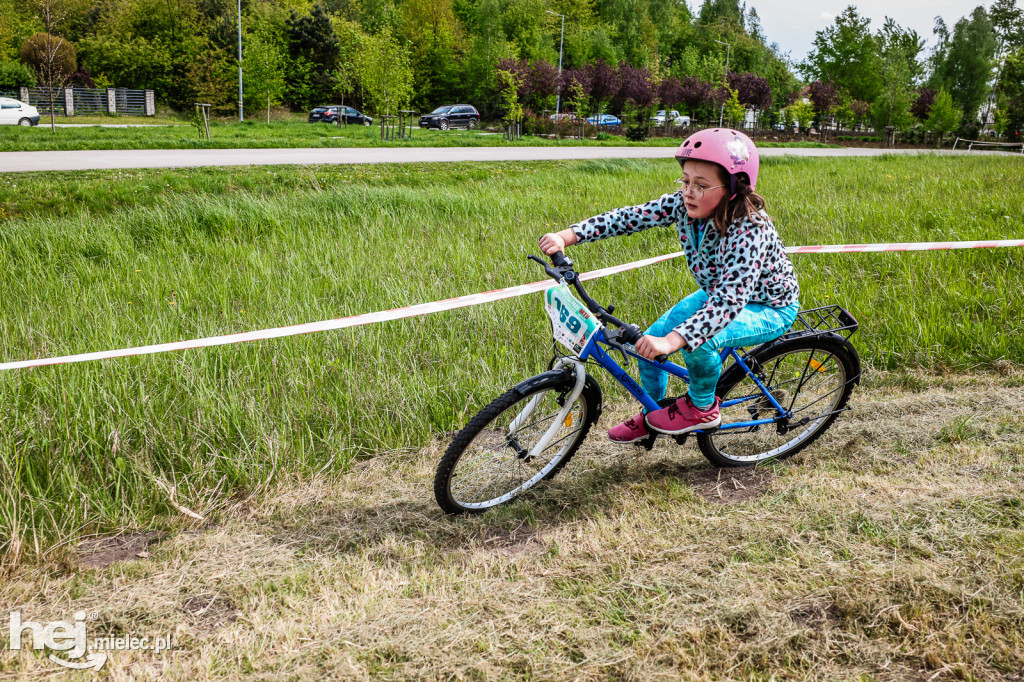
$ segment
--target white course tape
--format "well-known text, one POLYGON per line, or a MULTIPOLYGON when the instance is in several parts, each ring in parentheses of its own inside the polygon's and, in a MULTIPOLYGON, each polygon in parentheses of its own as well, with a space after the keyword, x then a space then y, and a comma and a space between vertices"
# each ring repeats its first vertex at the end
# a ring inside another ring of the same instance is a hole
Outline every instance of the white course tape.
MULTIPOLYGON (((528 284, 394 309, 317 322, 175 342, 32 360, 0 363, 0 371, 152 354, 189 349, 226 345, 340 329, 418 316, 516 297, 546 290, 556 284, 549 279, 528 284)), ((804 246, 786 248, 786 253, 829 253, 939 250, 1024 246, 1024 239, 1012 240, 957 242, 937 242, 804 246)), ((579 274, 581 280, 588 281, 684 256, 684 252, 677 252, 579 274)))

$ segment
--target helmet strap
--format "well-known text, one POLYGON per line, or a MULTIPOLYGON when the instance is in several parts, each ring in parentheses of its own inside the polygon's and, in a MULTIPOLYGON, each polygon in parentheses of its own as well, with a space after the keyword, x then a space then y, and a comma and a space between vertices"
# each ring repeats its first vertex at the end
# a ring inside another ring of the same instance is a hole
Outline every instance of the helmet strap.
POLYGON ((730 174, 730 183, 731 195, 729 201, 731 201, 736 198, 737 194, 736 179, 736 174, 730 174))

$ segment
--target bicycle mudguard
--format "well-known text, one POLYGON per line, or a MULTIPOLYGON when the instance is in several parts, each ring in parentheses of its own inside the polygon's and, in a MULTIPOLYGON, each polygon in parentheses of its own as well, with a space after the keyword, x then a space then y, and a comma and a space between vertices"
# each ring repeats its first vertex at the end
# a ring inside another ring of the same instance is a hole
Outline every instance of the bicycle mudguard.
MULTIPOLYGON (((524 397, 530 393, 538 386, 544 382, 553 379, 563 378, 567 373, 565 369, 560 369, 548 371, 525 380, 515 385, 512 389, 524 397)), ((585 378, 583 392, 596 392, 596 401, 597 407, 595 417, 595 423, 602 413, 603 407, 603 396, 600 386, 594 378, 588 373, 585 378)))
MULTIPOLYGON (((829 332, 809 334, 802 332, 788 332, 778 338, 751 348, 743 355, 745 361, 757 360, 758 356, 769 352, 779 345, 792 341, 806 335, 813 335, 839 344, 848 350, 855 365, 855 371, 854 376, 851 380, 855 385, 859 385, 862 369, 859 355, 848 339, 839 334, 829 332)), ((734 362, 723 371, 719 381, 719 386, 728 384, 747 373, 734 362)))

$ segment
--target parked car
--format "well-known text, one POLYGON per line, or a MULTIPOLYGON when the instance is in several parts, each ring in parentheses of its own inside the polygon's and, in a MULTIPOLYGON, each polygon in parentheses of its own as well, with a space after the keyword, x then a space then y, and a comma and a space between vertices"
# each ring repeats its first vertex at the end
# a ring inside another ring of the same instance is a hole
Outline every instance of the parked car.
POLYGON ((587 118, 587 122, 593 125, 598 126, 613 127, 622 125, 622 121, 613 115, 605 114, 599 117, 597 116, 592 116, 587 118))
POLYGON ((0 97, 0 124, 11 124, 25 126, 33 126, 38 125, 40 117, 38 110, 32 106, 11 98, 0 97))
POLYGON ((658 110, 656 114, 651 117, 651 122, 658 126, 663 125, 668 121, 677 126, 686 126, 690 125, 691 120, 689 116, 680 115, 678 111, 674 110, 658 110))
POLYGON ((570 122, 578 122, 579 120, 575 114, 571 112, 562 112, 564 113, 553 114, 549 116, 550 120, 557 122, 567 121, 570 122))
POLYGON ((313 109, 309 115, 308 122, 337 123, 340 109, 342 115, 349 124, 363 125, 368 126, 372 124, 372 118, 362 113, 351 107, 327 106, 321 106, 313 109))
POLYGON ((454 127, 462 127, 467 129, 476 129, 479 125, 480 115, 477 109, 471 105, 462 104, 444 105, 419 118, 419 128, 437 128, 441 130, 447 130, 454 127))

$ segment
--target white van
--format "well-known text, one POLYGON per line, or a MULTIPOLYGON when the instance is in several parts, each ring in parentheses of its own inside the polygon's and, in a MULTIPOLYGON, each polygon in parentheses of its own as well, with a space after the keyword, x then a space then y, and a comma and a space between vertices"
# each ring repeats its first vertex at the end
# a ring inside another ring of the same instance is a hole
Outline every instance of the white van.
POLYGON ((32 106, 10 98, 0 97, 0 124, 6 124, 26 126, 33 126, 38 125, 40 117, 38 110, 32 106))

